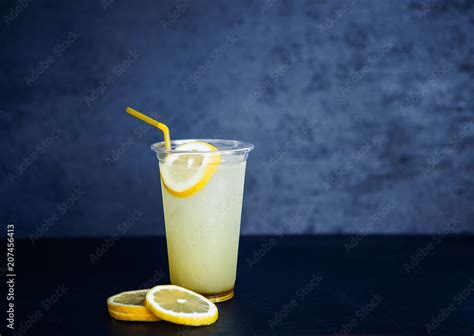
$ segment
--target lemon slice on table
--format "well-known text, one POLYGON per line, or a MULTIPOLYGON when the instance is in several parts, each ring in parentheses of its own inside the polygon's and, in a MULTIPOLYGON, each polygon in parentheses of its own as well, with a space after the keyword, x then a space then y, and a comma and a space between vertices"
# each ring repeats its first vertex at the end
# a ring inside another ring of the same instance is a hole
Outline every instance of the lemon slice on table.
POLYGON ((110 297, 107 300, 107 304, 110 315, 118 320, 139 321, 156 321, 160 320, 144 306, 145 297, 148 289, 138 290, 123 292, 110 297))
POLYGON ((180 145, 175 148, 173 153, 168 154, 160 166, 161 179, 164 187, 169 193, 177 197, 187 197, 194 194, 206 186, 216 171, 221 159, 216 147, 208 143, 199 141, 194 141, 180 145), (184 153, 179 153, 180 150, 184 153))
POLYGON ((118 312, 109 309, 109 313, 111 317, 117 320, 124 321, 145 322, 153 322, 160 321, 160 319, 153 314, 149 312, 145 314, 133 314, 135 313, 130 314, 126 313, 118 312))
POLYGON ((146 296, 145 302, 145 306, 157 316, 163 320, 178 324, 194 326, 210 325, 218 319, 218 311, 216 305, 201 295, 181 287, 173 285, 160 285, 149 290, 146 296))

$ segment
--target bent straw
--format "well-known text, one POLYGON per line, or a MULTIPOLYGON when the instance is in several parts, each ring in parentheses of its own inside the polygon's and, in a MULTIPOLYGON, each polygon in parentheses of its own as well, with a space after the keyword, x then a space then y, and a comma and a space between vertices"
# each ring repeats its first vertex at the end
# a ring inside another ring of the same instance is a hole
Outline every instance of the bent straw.
POLYGON ((130 107, 126 107, 126 111, 133 116, 155 127, 156 127, 162 131, 164 135, 165 146, 166 150, 171 150, 171 145, 170 140, 169 129, 166 125, 151 118, 145 115, 130 107))

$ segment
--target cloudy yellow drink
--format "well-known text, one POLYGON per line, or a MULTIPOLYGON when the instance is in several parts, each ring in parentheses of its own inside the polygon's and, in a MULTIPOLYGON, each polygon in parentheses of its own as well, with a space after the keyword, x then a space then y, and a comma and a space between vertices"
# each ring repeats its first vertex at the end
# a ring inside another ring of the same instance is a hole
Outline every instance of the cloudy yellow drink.
POLYGON ((151 146, 158 154, 160 168, 168 254, 171 282, 205 295, 216 301, 222 301, 232 297, 236 277, 237 259, 246 159, 253 146, 242 142, 223 140, 184 140, 172 142, 174 148, 170 151, 165 150, 163 143, 151 146))

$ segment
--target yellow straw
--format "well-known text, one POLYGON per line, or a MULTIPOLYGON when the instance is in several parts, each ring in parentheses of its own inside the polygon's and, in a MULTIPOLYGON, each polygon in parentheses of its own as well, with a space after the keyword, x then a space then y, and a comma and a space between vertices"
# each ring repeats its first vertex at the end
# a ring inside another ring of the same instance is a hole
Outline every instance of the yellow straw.
POLYGON ((145 115, 130 107, 127 107, 126 111, 133 116, 143 121, 156 127, 162 131, 164 135, 165 146, 166 150, 171 150, 171 146, 170 139, 169 129, 166 125, 151 118, 145 115))

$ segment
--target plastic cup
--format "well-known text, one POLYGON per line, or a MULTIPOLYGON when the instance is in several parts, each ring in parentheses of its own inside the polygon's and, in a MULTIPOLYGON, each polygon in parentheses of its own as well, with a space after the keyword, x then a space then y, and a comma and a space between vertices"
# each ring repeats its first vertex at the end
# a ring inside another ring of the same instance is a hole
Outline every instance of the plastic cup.
POLYGON ((213 174, 202 188, 190 195, 184 197, 174 195, 161 179, 162 193, 170 276, 172 284, 184 287, 206 296, 213 302, 219 302, 231 299, 234 295, 234 288, 236 277, 239 239, 246 164, 248 153, 254 148, 252 144, 238 141, 209 139, 199 140, 171 140, 171 150, 166 150, 164 141, 152 145, 152 150, 156 152, 161 172, 164 168, 170 171, 181 169, 177 174, 183 174, 182 168, 191 175, 197 172, 191 163, 197 162, 207 155, 220 155, 220 160, 213 168, 213 174), (175 149, 179 145, 196 141, 207 142, 218 149, 213 152, 182 152, 175 149), (186 155, 185 162, 189 162, 191 166, 179 167, 166 163, 166 156, 175 154, 186 155))

